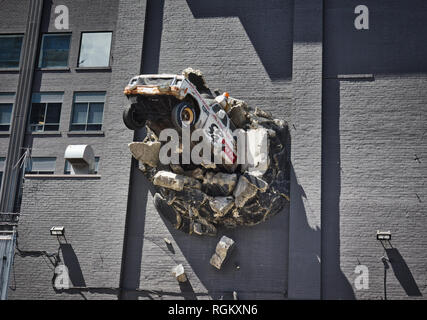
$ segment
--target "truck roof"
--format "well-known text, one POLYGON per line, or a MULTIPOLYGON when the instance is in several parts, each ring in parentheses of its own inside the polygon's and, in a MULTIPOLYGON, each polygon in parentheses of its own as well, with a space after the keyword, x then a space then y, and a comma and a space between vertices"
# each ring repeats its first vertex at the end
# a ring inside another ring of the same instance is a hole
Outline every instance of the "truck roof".
POLYGON ((179 78, 183 78, 183 76, 182 75, 170 74, 142 74, 135 77, 152 78, 172 78, 176 77, 179 78))

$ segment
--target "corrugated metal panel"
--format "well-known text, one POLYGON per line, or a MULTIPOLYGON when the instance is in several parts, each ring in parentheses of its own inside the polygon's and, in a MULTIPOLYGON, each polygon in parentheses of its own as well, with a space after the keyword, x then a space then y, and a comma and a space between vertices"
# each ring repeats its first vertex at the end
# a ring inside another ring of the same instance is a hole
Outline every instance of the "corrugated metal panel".
POLYGON ((14 249, 15 236, 14 232, 10 233, 0 233, 0 300, 6 300, 9 282, 9 277, 11 268, 13 263, 14 249))

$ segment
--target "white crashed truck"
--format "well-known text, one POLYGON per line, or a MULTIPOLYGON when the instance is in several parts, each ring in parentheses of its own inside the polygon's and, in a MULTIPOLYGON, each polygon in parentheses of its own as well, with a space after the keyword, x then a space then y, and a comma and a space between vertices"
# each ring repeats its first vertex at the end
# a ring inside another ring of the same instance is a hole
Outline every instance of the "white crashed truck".
POLYGON ((183 75, 163 74, 148 74, 133 77, 125 88, 124 92, 130 103, 123 112, 123 121, 130 130, 137 130, 145 126, 146 122, 150 121, 149 128, 161 128, 174 127, 181 132, 183 128, 196 129, 202 129, 204 137, 211 145, 213 150, 222 150, 222 160, 228 164, 236 164, 237 157, 236 152, 236 143, 233 134, 235 126, 222 106, 227 106, 228 92, 214 98, 208 88, 204 85, 204 81, 196 77, 191 81, 183 75))

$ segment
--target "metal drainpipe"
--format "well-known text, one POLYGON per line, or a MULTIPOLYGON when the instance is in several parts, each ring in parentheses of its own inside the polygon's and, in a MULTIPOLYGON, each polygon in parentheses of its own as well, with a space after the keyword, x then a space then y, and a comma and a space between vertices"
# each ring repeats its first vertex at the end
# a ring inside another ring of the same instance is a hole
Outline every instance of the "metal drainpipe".
POLYGON ((21 181, 21 175, 19 166, 15 166, 22 154, 22 149, 25 135, 28 111, 31 98, 34 70, 37 54, 40 28, 43 9, 43 0, 30 0, 25 34, 21 52, 20 71, 16 93, 16 98, 14 106, 7 157, 4 170, 3 187, 1 191, 0 206, 0 212, 14 212, 14 206, 21 181))

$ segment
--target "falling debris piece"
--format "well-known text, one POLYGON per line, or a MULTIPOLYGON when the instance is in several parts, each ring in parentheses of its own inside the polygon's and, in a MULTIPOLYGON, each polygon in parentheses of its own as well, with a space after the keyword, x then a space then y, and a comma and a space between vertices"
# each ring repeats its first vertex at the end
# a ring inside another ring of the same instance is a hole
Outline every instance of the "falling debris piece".
POLYGON ((226 236, 222 236, 216 247, 215 252, 212 256, 210 260, 210 264, 216 268, 221 269, 223 265, 226 261, 227 259, 230 255, 234 247, 235 241, 230 238, 226 236))
POLYGON ((187 277, 185 273, 184 268, 182 264, 180 264, 176 266, 172 269, 172 274, 174 275, 177 280, 177 281, 182 283, 187 281, 187 277))

